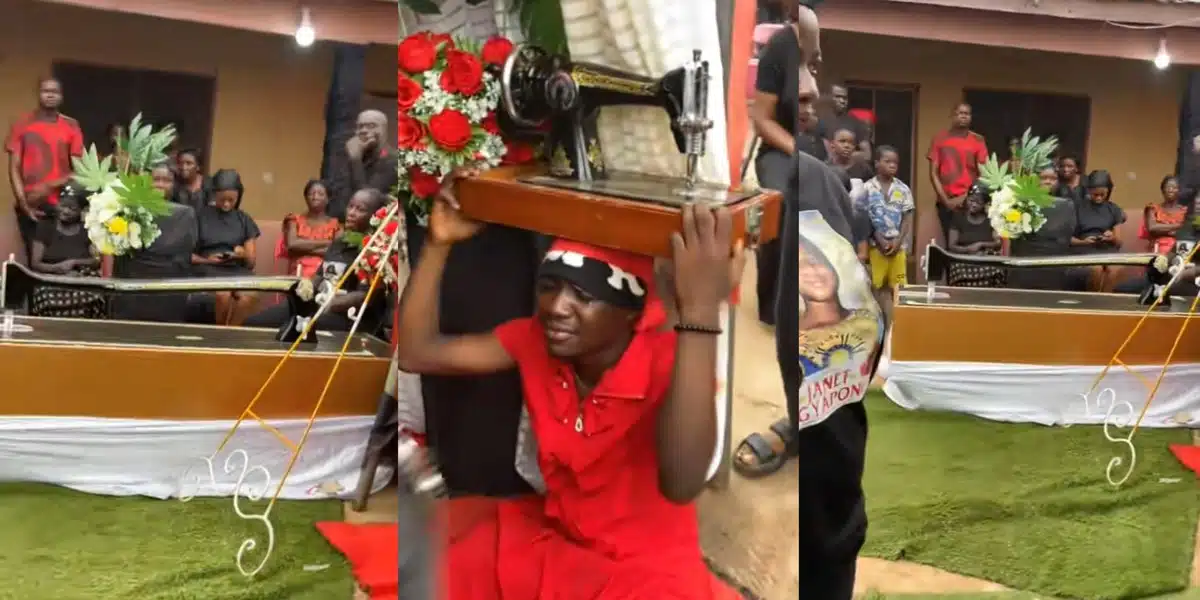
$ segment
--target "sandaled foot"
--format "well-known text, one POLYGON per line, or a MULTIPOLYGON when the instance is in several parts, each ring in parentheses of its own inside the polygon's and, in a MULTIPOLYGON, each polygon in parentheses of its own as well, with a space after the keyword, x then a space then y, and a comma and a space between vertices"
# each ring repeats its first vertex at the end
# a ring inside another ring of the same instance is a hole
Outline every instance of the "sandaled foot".
POLYGON ((796 445, 797 433, 787 418, 783 418, 771 425, 766 433, 754 433, 746 437, 738 446, 733 459, 733 467, 736 472, 746 478, 759 478, 775 473, 791 458, 797 455, 796 445))

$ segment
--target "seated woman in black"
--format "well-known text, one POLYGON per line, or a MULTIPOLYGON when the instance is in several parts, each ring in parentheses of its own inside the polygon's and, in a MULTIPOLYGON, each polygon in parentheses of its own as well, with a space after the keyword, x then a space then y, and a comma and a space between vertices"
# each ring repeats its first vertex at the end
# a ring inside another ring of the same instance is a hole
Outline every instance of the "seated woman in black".
MULTIPOLYGON (((210 205, 200 207, 197 211, 198 240, 191 259, 195 274, 206 277, 231 277, 253 275, 256 253, 256 242, 261 233, 254 220, 240 208, 244 190, 239 174, 233 169, 221 169, 211 179, 212 200, 210 205)), ((253 292, 219 292, 214 295, 216 324, 239 325, 254 311, 257 299, 253 292)))
MULTIPOLYGON (((151 168, 152 184, 170 203, 170 213, 154 218, 160 230, 160 236, 147 247, 117 258, 113 262, 113 277, 148 280, 190 277, 192 273, 191 257, 196 245, 198 232, 195 210, 189 205, 179 201, 174 173, 170 163, 162 162, 151 168)), ((109 313, 113 319, 161 322, 184 322, 188 298, 186 293, 174 294, 152 293, 143 294, 131 293, 110 296, 109 313)))
MULTIPOLYGON (((989 194, 987 189, 981 182, 976 182, 969 189, 964 202, 965 211, 956 211, 952 216, 947 239, 948 249, 952 252, 971 255, 982 255, 997 254, 1001 247, 1000 238, 992 228, 988 215, 989 194)), ((1005 279, 1003 269, 993 266, 968 264, 957 262, 950 264, 947 277, 947 283, 952 286, 965 287, 1001 287, 1005 279)))
MULTIPOLYGON (((1071 240, 1071 244, 1076 253, 1084 254, 1120 252, 1121 242, 1119 227, 1127 220, 1124 211, 1110 200, 1114 185, 1110 174, 1104 170, 1096 170, 1088 175, 1085 183, 1089 199, 1076 205, 1077 220, 1076 228, 1071 240)), ((1112 269, 1108 267, 1091 267, 1088 286, 1092 291, 1111 292, 1113 287, 1112 269)))
MULTIPOLYGON (((333 241, 325 251, 323 261, 314 279, 314 288, 319 296, 333 292, 334 286, 361 251, 361 236, 369 235, 370 217, 386 204, 387 198, 383 193, 371 188, 358 190, 351 198, 346 209, 344 234, 333 241)), ((316 324, 317 330, 334 331, 349 331, 354 319, 350 309, 357 311, 364 301, 369 284, 363 283, 354 275, 346 278, 341 290, 336 293, 329 308, 321 315, 316 324)), ((386 289, 378 285, 369 303, 366 307, 358 331, 363 333, 374 334, 383 326, 387 308, 386 289)), ((249 317, 245 322, 245 326, 268 327, 281 327, 290 317, 288 304, 282 303, 265 309, 249 317)))
MULTIPOLYGON (((39 273, 87 277, 100 276, 98 255, 94 251, 82 222, 82 215, 86 207, 86 191, 69 186, 63 189, 54 219, 45 219, 39 222, 31 247, 31 268, 39 273)), ((69 290, 50 286, 38 286, 33 290, 30 307, 31 314, 39 316, 99 319, 105 317, 105 302, 103 296, 86 292, 69 290)))
MULTIPOLYGON (((1053 257, 1071 254, 1071 238, 1077 227, 1076 206, 1067 198, 1055 197, 1051 205, 1043 209, 1045 224, 1037 231, 1011 241, 1011 255, 1015 257, 1053 257)), ((1009 288, 1050 290, 1073 290, 1079 288, 1071 271, 1063 268, 1013 268, 1007 272, 1007 282, 1009 288)), ((1058 184, 1058 173, 1053 167, 1047 167, 1038 172, 1042 188, 1052 192, 1058 184)))

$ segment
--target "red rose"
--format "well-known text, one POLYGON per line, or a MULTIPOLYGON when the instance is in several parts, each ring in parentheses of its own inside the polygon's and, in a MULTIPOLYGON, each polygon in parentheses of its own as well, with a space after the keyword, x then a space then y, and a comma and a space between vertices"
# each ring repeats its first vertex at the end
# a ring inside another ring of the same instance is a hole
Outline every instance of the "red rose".
POLYGON ((514 49, 513 43, 509 40, 500 36, 496 36, 489 39, 483 46, 481 52, 481 57, 484 63, 500 66, 505 62, 514 49))
POLYGON ((374 214, 374 218, 382 219, 386 217, 389 211, 390 210, 386 207, 377 210, 374 214))
POLYGON ((533 161, 534 157, 534 148, 528 144, 517 142, 506 142, 505 144, 507 149, 502 162, 509 165, 518 165, 527 163, 533 161))
POLYGON ((410 110, 421 96, 423 92, 422 86, 412 79, 399 73, 397 85, 398 111, 406 111, 410 110))
POLYGON ((368 282, 370 276, 366 272, 362 270, 357 270, 357 276, 358 280, 362 283, 368 282))
POLYGON ((372 253, 368 253, 365 258, 369 268, 374 269, 378 266, 379 262, 379 255, 372 253))
POLYGON ((398 228, 398 222, 394 220, 388 222, 382 229, 384 235, 389 236, 393 236, 396 232, 398 228))
POLYGON ((402 41, 398 47, 398 57, 397 64, 404 71, 411 74, 421 73, 433 67, 437 58, 437 48, 426 31, 411 35, 402 41))
POLYGON ((483 66, 475 56, 469 53, 457 50, 449 50, 446 54, 446 67, 440 78, 440 84, 443 90, 468 96, 474 95, 482 89, 483 66))
POLYGON ((409 173, 409 182, 410 188, 414 196, 421 198, 430 198, 434 196, 439 192, 441 185, 437 177, 431 175, 416 167, 411 167, 409 173))
POLYGON ((428 124, 430 135, 437 144, 452 152, 460 151, 467 146, 473 135, 471 123, 463 113, 454 110, 446 109, 431 117, 428 124))
POLYGON ((402 113, 397 116, 397 147, 404 149, 420 149, 425 147, 424 139, 425 135, 425 130, 423 125, 417 120, 412 118, 402 113))
POLYGON ((452 49, 456 47, 452 35, 445 33, 439 34, 429 34, 429 35, 431 41, 436 47, 445 44, 444 50, 452 49))
POLYGON ((501 132, 496 114, 493 112, 487 114, 481 123, 481 127, 490 134, 496 135, 500 135, 501 132))

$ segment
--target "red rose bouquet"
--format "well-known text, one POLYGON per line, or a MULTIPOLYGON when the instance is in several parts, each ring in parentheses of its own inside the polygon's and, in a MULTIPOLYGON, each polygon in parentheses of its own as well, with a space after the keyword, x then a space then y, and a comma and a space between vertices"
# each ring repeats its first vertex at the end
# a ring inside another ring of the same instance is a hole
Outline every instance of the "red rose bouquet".
MULTIPOLYGON (((493 37, 480 46, 475 41, 421 31, 401 41, 398 48, 398 114, 397 121, 399 196, 416 216, 421 225, 426 225, 430 203, 439 190, 441 179, 456 168, 464 166, 491 167, 501 164, 510 150, 501 136, 495 112, 500 100, 500 81, 489 69, 501 66, 513 50, 513 44, 505 38, 493 37)), ((515 152, 514 156, 532 156, 531 152, 515 152)))
POLYGON ((396 202, 392 202, 389 206, 380 209, 370 218, 370 232, 362 237, 361 244, 362 255, 355 267, 355 274, 361 282, 367 282, 382 269, 382 283, 391 286, 396 286, 400 276, 400 260, 406 249, 403 235, 400 229, 402 216, 396 202))

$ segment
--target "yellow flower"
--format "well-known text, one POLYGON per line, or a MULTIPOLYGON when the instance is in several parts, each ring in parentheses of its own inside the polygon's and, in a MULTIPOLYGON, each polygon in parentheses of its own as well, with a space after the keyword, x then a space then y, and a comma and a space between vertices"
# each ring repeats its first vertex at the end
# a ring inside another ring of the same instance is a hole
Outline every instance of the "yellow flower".
POLYGON ((105 226, 110 233, 114 235, 121 236, 127 233, 129 224, 123 217, 115 216, 107 222, 105 226))
POLYGON ((1010 209, 1004 213, 1005 220, 1009 223, 1017 223, 1021 222, 1022 218, 1022 213, 1015 209, 1010 209))

